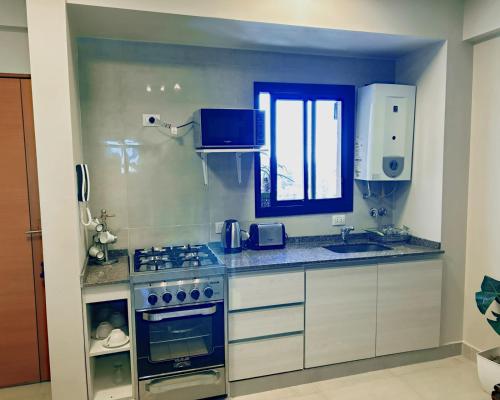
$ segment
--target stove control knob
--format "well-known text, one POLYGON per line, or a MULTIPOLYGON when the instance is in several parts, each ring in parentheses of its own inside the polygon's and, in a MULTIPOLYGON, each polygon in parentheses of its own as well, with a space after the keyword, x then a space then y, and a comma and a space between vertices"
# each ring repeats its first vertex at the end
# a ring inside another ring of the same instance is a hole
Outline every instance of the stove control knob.
POLYGON ((212 288, 208 286, 204 290, 204 294, 207 298, 211 298, 213 296, 214 292, 212 288))
POLYGON ((153 294, 150 294, 147 299, 149 304, 151 305, 155 305, 157 303, 158 299, 157 295, 153 294))
POLYGON ((195 300, 198 300, 200 296, 200 291, 197 289, 193 289, 190 293, 191 297, 195 300))
POLYGON ((168 292, 167 292, 163 294, 162 298, 165 303, 169 303, 172 299, 172 294, 168 292))
POLYGON ((186 294, 184 290, 179 290, 177 293, 177 299, 181 302, 183 302, 186 298, 186 294))

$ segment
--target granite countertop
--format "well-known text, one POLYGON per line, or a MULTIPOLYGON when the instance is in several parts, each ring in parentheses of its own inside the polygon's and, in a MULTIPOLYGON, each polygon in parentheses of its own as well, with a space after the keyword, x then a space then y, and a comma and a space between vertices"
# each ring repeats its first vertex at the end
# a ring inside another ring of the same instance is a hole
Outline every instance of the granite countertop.
POLYGON ((121 283, 129 283, 129 259, 128 255, 120 255, 118 258, 118 262, 110 265, 99 265, 90 263, 87 261, 81 276, 81 286, 86 287, 98 285, 121 283))
MULTIPOLYGON (((439 243, 413 238, 408 243, 382 243, 392 248, 390 250, 367 252, 336 253, 326 249, 321 246, 342 243, 335 237, 330 237, 318 237, 307 240, 307 238, 298 239, 292 238, 284 249, 268 250, 245 250, 241 253, 229 254, 224 253, 220 243, 214 242, 209 245, 221 262, 226 266, 228 273, 256 271, 256 270, 294 267, 316 266, 320 263, 340 263, 370 260, 393 260, 409 257, 444 254, 444 252, 440 247, 439 243)), ((368 241, 365 237, 360 235, 349 240, 349 244, 364 243, 377 243, 368 241)))

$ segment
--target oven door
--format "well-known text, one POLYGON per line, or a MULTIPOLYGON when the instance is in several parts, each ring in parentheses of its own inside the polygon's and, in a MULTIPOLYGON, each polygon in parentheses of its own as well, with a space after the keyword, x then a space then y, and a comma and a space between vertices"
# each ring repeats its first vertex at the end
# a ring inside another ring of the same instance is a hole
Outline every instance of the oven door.
POLYGON ((224 302, 205 303, 187 306, 174 307, 136 312, 136 318, 137 362, 139 379, 157 376, 189 370, 215 367, 224 365, 224 302))

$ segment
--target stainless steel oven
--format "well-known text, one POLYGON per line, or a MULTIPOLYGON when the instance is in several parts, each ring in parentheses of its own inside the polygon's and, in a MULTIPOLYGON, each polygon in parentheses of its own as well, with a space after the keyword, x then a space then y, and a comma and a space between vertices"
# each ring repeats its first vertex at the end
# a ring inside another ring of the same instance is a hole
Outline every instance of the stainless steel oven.
POLYGON ((206 278, 171 282, 162 282, 138 286, 135 290, 135 305, 137 364, 139 383, 139 400, 196 400, 225 395, 226 391, 225 364, 225 344, 223 282, 223 277, 206 278))

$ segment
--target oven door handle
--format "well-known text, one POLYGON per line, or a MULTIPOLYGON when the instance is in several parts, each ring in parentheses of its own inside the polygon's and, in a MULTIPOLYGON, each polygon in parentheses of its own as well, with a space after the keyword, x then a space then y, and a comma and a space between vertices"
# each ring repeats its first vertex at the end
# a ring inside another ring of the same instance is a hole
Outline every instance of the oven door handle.
POLYGON ((217 383, 220 378, 220 372, 216 370, 206 370, 208 371, 195 372, 186 374, 180 377, 179 376, 155 379, 145 385, 145 390, 150 393, 155 394, 159 394, 181 389, 183 389, 203 385, 212 385, 217 383))
POLYGON ((181 311, 173 311, 161 313, 152 313, 144 312, 142 315, 143 320, 151 322, 157 322, 162 320, 169 319, 184 317, 193 316, 203 316, 212 315, 217 311, 217 306, 215 305, 207 308, 193 309, 181 311))

